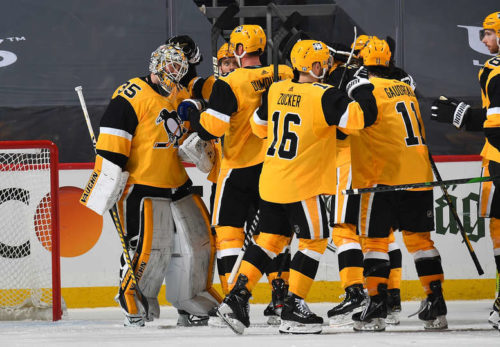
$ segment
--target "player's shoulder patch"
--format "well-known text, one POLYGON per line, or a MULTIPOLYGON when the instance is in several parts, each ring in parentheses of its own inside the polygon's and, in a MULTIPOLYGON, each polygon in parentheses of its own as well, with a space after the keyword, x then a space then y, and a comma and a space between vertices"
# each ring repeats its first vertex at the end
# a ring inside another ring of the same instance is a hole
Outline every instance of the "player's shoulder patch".
POLYGON ((500 56, 497 55, 497 56, 490 58, 484 65, 484 67, 495 68, 496 68, 500 66, 500 56))

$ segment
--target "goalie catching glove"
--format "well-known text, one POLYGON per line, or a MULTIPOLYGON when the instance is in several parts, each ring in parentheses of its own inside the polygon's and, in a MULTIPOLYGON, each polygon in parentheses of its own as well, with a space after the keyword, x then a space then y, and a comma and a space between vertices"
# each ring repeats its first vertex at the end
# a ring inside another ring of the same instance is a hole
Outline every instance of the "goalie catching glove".
POLYGON ((460 129, 465 123, 467 119, 470 107, 470 105, 452 98, 448 98, 443 96, 441 96, 433 102, 431 109, 431 119, 440 122, 453 124, 456 127, 460 129))
POLYGON ((189 137, 185 139, 183 143, 179 147, 178 154, 181 159, 195 164, 198 169, 203 172, 206 173, 210 172, 214 164, 215 160, 215 153, 213 145, 210 141, 205 141, 200 138, 197 133, 192 133, 189 137))
POLYGON ((123 171, 119 166, 97 154, 94 169, 81 197, 79 202, 100 215, 102 215, 112 207, 119 199, 127 182, 129 174, 127 171, 123 171))

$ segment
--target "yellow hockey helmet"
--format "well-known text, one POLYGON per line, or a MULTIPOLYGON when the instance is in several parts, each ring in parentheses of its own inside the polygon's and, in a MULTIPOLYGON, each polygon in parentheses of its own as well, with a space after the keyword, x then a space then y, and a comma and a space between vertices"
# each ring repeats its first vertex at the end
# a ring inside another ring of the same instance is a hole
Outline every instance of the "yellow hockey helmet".
POLYGON ((359 53, 359 57, 363 60, 363 65, 368 66, 383 66, 388 67, 390 62, 391 56, 391 52, 388 43, 384 40, 374 38, 369 40, 359 53))
POLYGON ((364 35, 364 34, 358 36, 353 44, 351 44, 351 48, 352 50, 354 44, 354 50, 357 51, 361 50, 367 43, 369 41, 372 39, 378 39, 378 37, 373 35, 364 35))
POLYGON ((290 54, 290 58, 294 69, 300 72, 309 73, 314 77, 319 79, 323 78, 330 67, 332 63, 332 58, 329 49, 323 42, 315 40, 299 40, 293 47, 290 54), (317 76, 312 72, 313 64, 317 62, 320 63, 323 72, 321 76, 317 76))
POLYGON ((219 49, 217 53, 217 60, 220 62, 221 59, 226 58, 230 58, 234 57, 234 53, 230 47, 231 46, 227 43, 224 43, 219 49))
POLYGON ((495 12, 490 14, 484 19, 483 24, 483 29, 485 30, 489 29, 494 31, 496 33, 497 37, 500 37, 500 12, 495 12))
MULTIPOLYGON (((231 49, 235 52, 237 47, 240 43, 243 47, 244 53, 238 58, 241 58, 244 54, 257 52, 259 54, 263 52, 266 45, 266 36, 264 30, 258 25, 240 25, 233 30, 230 36, 231 49)), ((234 56, 238 57, 236 54, 236 52, 234 56)))

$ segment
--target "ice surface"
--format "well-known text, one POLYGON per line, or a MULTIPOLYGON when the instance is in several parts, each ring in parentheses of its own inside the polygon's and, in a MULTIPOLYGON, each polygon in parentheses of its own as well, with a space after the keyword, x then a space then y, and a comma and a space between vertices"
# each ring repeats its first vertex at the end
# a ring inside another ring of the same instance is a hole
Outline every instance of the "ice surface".
MULTIPOLYGON (((177 313, 172 307, 162 307, 160 319, 147 324, 144 328, 124 328, 122 312, 118 308, 72 309, 68 310, 68 316, 59 322, 36 322, 32 321, 14 322, 0 322, 0 346, 119 346, 123 347, 136 346, 201 346, 259 347, 296 346, 357 346, 361 347, 384 346, 500 346, 500 332, 491 328, 487 322, 492 300, 485 301, 448 301, 448 312, 449 331, 433 332, 425 331, 417 317, 407 318, 408 315, 415 312, 419 306, 419 302, 403 302, 400 326, 388 327, 386 332, 379 333, 365 332, 353 332, 351 328, 333 328, 325 326, 321 335, 280 335, 276 327, 266 327, 263 311, 266 305, 251 305, 251 326, 243 336, 235 335, 230 329, 204 327, 176 328, 177 313)), ((334 305, 330 303, 308 305, 314 312, 324 317, 327 324, 326 312, 334 305)))

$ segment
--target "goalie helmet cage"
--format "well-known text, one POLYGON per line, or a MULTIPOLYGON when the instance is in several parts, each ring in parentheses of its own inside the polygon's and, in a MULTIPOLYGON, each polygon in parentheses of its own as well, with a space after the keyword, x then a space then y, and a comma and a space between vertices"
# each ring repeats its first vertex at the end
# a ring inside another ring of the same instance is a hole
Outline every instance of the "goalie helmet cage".
POLYGON ((0 320, 60 320, 62 316, 60 281, 58 194, 58 150, 56 145, 49 141, 10 141, 0 142, 0 267, 2 271, 0 278, 0 320))

